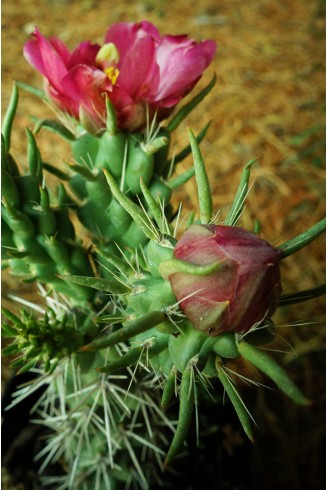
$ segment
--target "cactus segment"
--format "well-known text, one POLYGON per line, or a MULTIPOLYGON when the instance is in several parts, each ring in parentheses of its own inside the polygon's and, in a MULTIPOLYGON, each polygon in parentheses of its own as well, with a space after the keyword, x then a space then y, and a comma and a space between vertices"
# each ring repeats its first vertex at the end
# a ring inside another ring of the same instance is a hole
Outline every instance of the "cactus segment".
POLYGON ((231 333, 226 333, 219 336, 218 337, 212 348, 213 352, 223 358, 234 358, 239 357, 239 353, 236 342, 235 334, 231 333))
POLYGON ((144 211, 138 206, 130 199, 122 193, 111 174, 105 170, 104 171, 107 181, 114 196, 117 200, 122 206, 131 216, 136 224, 140 227, 144 234, 150 239, 156 239, 157 234, 151 227, 149 223, 149 219, 144 211))
POLYGON ((323 219, 304 232, 290 240, 286 242, 278 247, 282 252, 282 259, 287 257, 295 253, 301 249, 309 244, 323 233, 325 232, 326 228, 326 218, 323 219))
POLYGON ((140 177, 142 177, 145 185, 148 186, 152 178, 154 165, 154 158, 153 154, 149 154, 144 151, 138 140, 130 136, 128 142, 128 151, 127 164, 125 178, 125 183, 127 187, 133 195, 141 194, 140 177))
POLYGON ((236 193, 231 207, 228 213, 226 220, 226 224, 229 226, 236 226, 241 214, 244 207, 245 200, 247 195, 251 168, 253 164, 258 160, 254 159, 245 164, 243 169, 241 177, 238 188, 236 193))
POLYGON ((30 203, 34 204, 40 202, 40 189, 41 181, 38 176, 34 175, 25 175, 21 176, 14 177, 15 186, 16 185, 19 192, 21 203, 30 203))
POLYGON ((7 171, 3 169, 1 173, 1 193, 2 199, 4 199, 10 206, 15 207, 20 207, 20 196, 16 185, 13 178, 7 171))
POLYGON ((10 151, 11 137, 12 127, 17 108, 18 104, 19 96, 18 88, 16 83, 14 83, 12 93, 2 124, 2 133, 4 140, 6 153, 10 151))
POLYGON ((180 399, 178 422, 177 428, 165 459, 164 466, 168 466, 181 450, 186 439, 192 418, 195 399, 194 372, 192 364, 189 364, 182 374, 179 393, 180 399))
POLYGON ((171 359, 173 363, 180 372, 184 372, 184 371, 191 361, 193 359, 198 359, 198 355, 208 335, 194 329, 188 321, 182 326, 180 327, 181 331, 178 336, 170 335, 168 347, 171 359))
POLYGON ((120 342, 124 342, 130 338, 133 337, 154 327, 166 320, 166 316, 163 312, 159 311, 151 311, 140 318, 136 319, 126 323, 123 327, 107 336, 97 338, 93 342, 82 347, 82 350, 85 351, 100 350, 114 345, 120 342))
POLYGON ((169 240, 163 240, 159 243, 152 240, 148 242, 146 256, 147 254, 147 261, 148 267, 150 272, 154 278, 163 278, 159 270, 160 265, 166 261, 172 259, 173 253, 173 246, 169 240))
POLYGON ((71 147, 75 163, 90 169, 94 168, 99 149, 99 138, 98 138, 92 134, 87 133, 83 133, 83 134, 71 142, 71 147))
POLYGON ((50 309, 38 319, 33 314, 23 310, 21 312, 21 319, 4 308, 3 315, 11 322, 10 326, 4 319, 2 326, 4 336, 14 337, 12 343, 3 350, 3 354, 15 356, 11 366, 18 369, 22 372, 37 364, 43 364, 45 371, 54 369, 60 359, 78 350, 83 344, 87 330, 85 325, 88 324, 85 320, 83 324, 79 324, 79 329, 76 328, 77 317, 56 312, 50 309))
POLYGON ((241 398, 230 377, 224 368, 221 360, 217 359, 216 364, 218 377, 222 384, 226 393, 228 396, 234 408, 242 426, 247 437, 253 442, 254 442, 252 427, 251 422, 251 418, 250 414, 241 398))
POLYGON ((207 86, 192 98, 192 100, 183 106, 181 108, 171 119, 166 127, 167 130, 171 132, 175 130, 188 115, 210 92, 213 88, 216 82, 216 74, 214 74, 211 80, 207 86))
POLYGON ((24 238, 29 238, 35 236, 35 229, 34 225, 32 221, 27 214, 23 212, 18 210, 12 206, 3 199, 2 217, 10 229, 18 236, 24 238))
POLYGON ((114 133, 109 131, 105 131, 100 138, 98 153, 94 160, 94 164, 96 168, 101 169, 106 168, 115 178, 121 178, 126 163, 128 144, 127 136, 119 130, 114 133))
POLYGON ((213 208, 212 197, 209 182, 202 155, 197 141, 191 129, 189 127, 189 137, 192 150, 198 193, 198 197, 200 209, 200 218, 202 223, 205 224, 210 223, 212 219, 212 214, 213 208))
POLYGON ((156 175, 154 175, 152 180, 149 186, 149 190, 151 194, 155 199, 156 201, 160 203, 163 208, 164 208, 169 204, 172 193, 172 190, 168 183, 163 181, 164 180, 156 175))
POLYGON ((281 391, 291 398, 295 403, 303 405, 308 405, 312 402, 305 397, 279 364, 272 358, 263 351, 245 341, 241 341, 236 345, 241 356, 247 360, 274 381, 281 391))

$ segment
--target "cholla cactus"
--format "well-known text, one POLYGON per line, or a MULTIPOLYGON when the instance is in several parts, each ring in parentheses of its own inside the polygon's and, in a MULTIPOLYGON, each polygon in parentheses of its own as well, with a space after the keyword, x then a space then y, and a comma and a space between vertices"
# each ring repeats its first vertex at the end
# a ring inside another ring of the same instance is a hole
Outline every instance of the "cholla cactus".
POLYGON ((180 453, 187 438, 194 408, 202 410, 201 394, 209 389, 211 378, 219 378, 249 439, 253 439, 251 415, 241 398, 231 376, 230 361, 241 356, 269 377, 291 400, 304 405, 310 403, 275 360, 258 347, 271 341, 276 333, 271 317, 277 307, 323 294, 324 287, 289 295, 281 295, 279 262, 308 244, 325 230, 325 221, 320 222, 301 235, 277 247, 272 246, 257 235, 238 226, 246 197, 252 161, 244 167, 236 195, 225 221, 219 225, 215 224, 210 187, 198 143, 206 133, 206 129, 197 137, 189 130, 190 145, 174 161, 178 162, 191 150, 195 167, 178 179, 172 179, 168 151, 169 134, 212 88, 214 81, 176 114, 164 129, 157 124, 193 86, 214 55, 214 44, 208 40, 198 44, 184 37, 160 36, 154 26, 145 22, 141 24, 118 24, 108 30, 103 47, 84 42, 72 53, 57 39, 47 41, 37 30, 25 49, 26 58, 45 76, 46 91, 66 125, 50 120, 42 121, 36 126, 54 130, 71 141, 75 161, 68 174, 43 163, 33 134, 28 130, 28 175, 21 175, 10 153, 10 134, 19 96, 16 88, 3 125, 3 176, 4 259, 11 272, 27 280, 38 280, 46 304, 40 315, 23 310, 20 316, 5 310, 4 334, 13 340, 4 352, 16 356, 13 365, 21 371, 32 370, 39 374, 34 382, 18 391, 12 406, 41 387, 45 391, 36 406, 39 421, 52 431, 49 439, 37 457, 41 461, 41 473, 51 461, 62 460, 67 474, 44 479, 44 484, 55 484, 58 489, 119 489, 131 485, 145 489, 180 453), (199 220, 191 217, 181 237, 177 236, 179 215, 174 221, 170 206, 171 191, 196 173, 199 201, 199 220), (73 211, 91 233, 94 247, 87 250, 76 237, 70 216, 73 211), (44 169, 56 174, 60 182, 54 204, 43 178, 44 169), (143 53, 146 57, 145 71, 129 78, 128 70, 143 53), (175 397, 179 404, 178 421, 172 420, 166 409, 175 397), (172 78, 172 68, 179 62, 179 79, 172 78), (68 182, 74 198, 67 194, 61 181, 68 182), (188 73, 190 55, 195 62, 188 73), (50 296, 44 285, 52 289, 50 296))

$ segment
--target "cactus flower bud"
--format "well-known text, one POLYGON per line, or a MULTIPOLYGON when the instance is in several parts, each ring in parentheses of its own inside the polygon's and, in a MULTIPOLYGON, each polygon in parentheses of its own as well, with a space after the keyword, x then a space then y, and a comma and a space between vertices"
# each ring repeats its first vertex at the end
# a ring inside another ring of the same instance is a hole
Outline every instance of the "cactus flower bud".
MULTIPOLYGON (((277 306, 277 298, 281 291, 279 264, 281 252, 259 237, 239 227, 193 224, 183 235, 176 245, 174 251, 174 259, 198 266, 202 266, 203 274, 193 274, 191 270, 187 272, 181 267, 171 268, 167 275, 174 293, 184 314, 191 322, 194 328, 215 336, 223 332, 234 332, 247 331, 256 323, 271 315, 277 306), (219 266, 208 274, 205 267, 215 263, 219 266)), ((165 262, 160 269, 165 271, 165 262)))

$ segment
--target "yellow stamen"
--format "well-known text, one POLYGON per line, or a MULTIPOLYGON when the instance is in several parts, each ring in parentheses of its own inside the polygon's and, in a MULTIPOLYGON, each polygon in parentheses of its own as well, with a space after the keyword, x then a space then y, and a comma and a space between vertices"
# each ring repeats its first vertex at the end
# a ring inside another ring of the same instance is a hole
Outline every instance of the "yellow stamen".
POLYGON ((104 71, 109 79, 110 79, 113 85, 115 85, 116 82, 119 74, 119 70, 116 68, 112 66, 108 68, 103 69, 105 70, 104 71))

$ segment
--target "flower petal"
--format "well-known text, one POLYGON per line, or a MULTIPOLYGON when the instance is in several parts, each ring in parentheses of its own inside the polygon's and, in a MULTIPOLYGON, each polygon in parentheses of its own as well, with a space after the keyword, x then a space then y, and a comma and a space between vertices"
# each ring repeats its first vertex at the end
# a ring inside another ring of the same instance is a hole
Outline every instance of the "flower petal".
POLYGON ((108 30, 105 36, 105 43, 114 43, 119 52, 121 59, 124 60, 127 55, 133 48, 137 39, 149 35, 156 39, 160 38, 158 30, 150 22, 144 21, 140 23, 117 23, 112 25, 108 30))
POLYGON ((137 99, 141 97, 141 94, 145 94, 150 89, 145 82, 150 71, 155 75, 153 68, 155 52, 155 44, 153 38, 147 35, 141 38, 137 39, 133 47, 119 65, 120 72, 117 83, 128 92, 132 98, 137 99))
POLYGON ((34 38, 26 43, 24 47, 24 55, 29 63, 33 66, 45 76, 58 92, 61 92, 61 82, 63 78, 67 73, 67 69, 63 60, 60 55, 50 41, 43 37, 37 28, 33 33, 34 38))
POLYGON ((72 68, 76 65, 81 64, 87 65, 96 66, 96 57, 98 52, 100 48, 100 45, 86 41, 79 44, 72 52, 69 58, 67 65, 68 69, 72 68))
POLYGON ((95 122, 104 124, 105 112, 105 102, 104 93, 107 91, 111 91, 111 84, 104 72, 96 68, 84 65, 77 65, 72 68, 62 82, 63 88, 68 97, 78 102, 95 122))
POLYGON ((156 91, 151 93, 149 97, 152 102, 158 102, 160 106, 165 107, 175 104, 187 93, 192 89, 199 79, 204 71, 210 63, 215 55, 216 45, 214 41, 203 41, 199 45, 183 36, 164 36, 156 52, 156 62, 158 63, 160 71, 160 83, 156 91))

